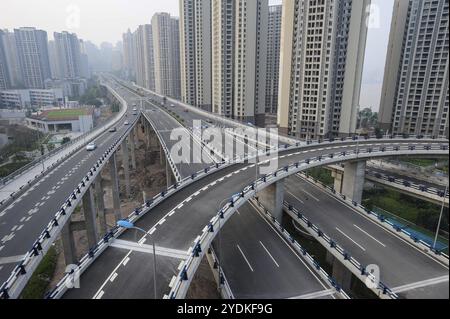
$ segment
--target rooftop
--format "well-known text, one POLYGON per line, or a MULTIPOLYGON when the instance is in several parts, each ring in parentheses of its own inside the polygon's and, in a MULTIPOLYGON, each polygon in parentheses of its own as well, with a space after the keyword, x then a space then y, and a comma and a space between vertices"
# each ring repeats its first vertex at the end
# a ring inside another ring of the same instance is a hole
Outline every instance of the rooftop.
POLYGON ((44 110, 39 114, 30 116, 30 118, 46 121, 67 121, 78 120, 79 116, 88 115, 92 115, 93 111, 92 109, 85 109, 62 109, 44 110))

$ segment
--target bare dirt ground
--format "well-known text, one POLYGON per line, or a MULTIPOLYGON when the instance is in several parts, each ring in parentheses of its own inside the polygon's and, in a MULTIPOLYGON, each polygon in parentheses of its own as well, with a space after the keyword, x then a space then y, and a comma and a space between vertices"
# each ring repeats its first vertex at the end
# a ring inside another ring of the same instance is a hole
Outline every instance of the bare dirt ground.
POLYGON ((208 262, 205 257, 204 257, 192 281, 187 294, 186 299, 221 299, 220 293, 218 292, 218 288, 214 278, 210 267, 208 262))

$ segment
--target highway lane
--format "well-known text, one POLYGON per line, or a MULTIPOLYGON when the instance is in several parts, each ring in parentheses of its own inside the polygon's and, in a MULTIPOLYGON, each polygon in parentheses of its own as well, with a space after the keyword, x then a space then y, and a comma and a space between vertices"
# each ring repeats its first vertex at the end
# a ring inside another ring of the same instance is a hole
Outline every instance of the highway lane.
MULTIPOLYGON (((239 209, 222 230, 220 238, 216 238, 213 244, 214 250, 220 261, 222 267, 235 298, 242 299, 254 298, 258 299, 273 298, 279 299, 292 298, 298 298, 311 294, 315 295, 331 289, 319 279, 316 273, 307 266, 303 260, 266 220, 258 212, 251 204, 247 204, 239 209)), ((333 298, 333 292, 326 294, 320 298, 333 298)))
POLYGON ((116 133, 106 132, 95 140, 98 147, 94 152, 88 152, 83 148, 42 178, 25 193, 0 213, 0 282, 4 282, 9 276, 12 270, 24 254, 29 250, 36 239, 83 177, 109 147, 114 140, 129 127, 124 125, 125 120, 133 121, 136 116, 129 116, 119 121, 116 133))
POLYGON ((393 288, 447 276, 446 281, 416 289, 412 288, 399 293, 400 297, 411 298, 421 298, 425 296, 436 298, 449 298, 448 279, 449 271, 447 267, 393 234, 347 205, 341 202, 311 183, 297 176, 293 176, 285 180, 285 199, 304 214, 308 219, 339 244, 363 265, 375 264, 380 267, 381 275, 381 281, 393 288))
MULTIPOLYGON (((147 230, 158 246, 185 251, 193 244, 197 235, 201 233, 202 229, 217 212, 224 200, 239 192, 255 178, 254 164, 240 164, 232 166, 210 175, 190 185, 168 198, 145 215, 137 222, 137 226, 147 230)), ((290 163, 315 156, 328 154, 332 151, 336 152, 349 151, 357 146, 348 147, 347 143, 328 145, 311 145, 304 148, 301 152, 295 151, 281 152, 277 167, 282 167, 290 163)), ((90 282, 89 285, 100 287, 110 274, 104 273, 96 279, 96 283, 90 282)), ((361 148, 380 143, 379 141, 361 141, 358 147, 361 148)), ((125 232, 119 239, 133 240, 133 235, 129 232, 125 232)), ((88 274, 99 266, 94 263, 85 273, 88 274)), ((119 276, 116 280, 124 285, 128 285, 127 281, 122 281, 119 276)), ((83 286, 83 278, 87 278, 82 275, 82 288, 83 286)), ((93 297, 86 294, 85 298, 93 297)), ((168 287, 165 293, 169 291, 168 287)), ((114 263, 111 259, 110 263, 114 263)))

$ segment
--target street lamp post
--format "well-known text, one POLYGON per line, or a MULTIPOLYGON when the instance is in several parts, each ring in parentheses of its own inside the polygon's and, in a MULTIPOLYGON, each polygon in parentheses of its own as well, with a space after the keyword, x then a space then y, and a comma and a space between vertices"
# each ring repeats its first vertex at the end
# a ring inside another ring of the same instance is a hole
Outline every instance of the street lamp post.
POLYGON ((434 250, 437 242, 440 227, 442 219, 442 217, 444 209, 445 200, 448 190, 448 185, 447 183, 445 190, 441 208, 440 215, 438 222, 438 223, 434 240, 433 244, 433 248, 434 250))
MULTIPOLYGON (((138 227, 137 227, 132 223, 126 220, 120 220, 117 222, 117 226, 127 229, 134 229, 143 233, 144 233, 144 238, 149 234, 144 230, 138 227)), ((157 295, 156 274, 156 253, 155 242, 153 238, 152 237, 153 255, 153 260, 154 266, 153 264, 154 286, 154 299, 157 299, 157 295)))

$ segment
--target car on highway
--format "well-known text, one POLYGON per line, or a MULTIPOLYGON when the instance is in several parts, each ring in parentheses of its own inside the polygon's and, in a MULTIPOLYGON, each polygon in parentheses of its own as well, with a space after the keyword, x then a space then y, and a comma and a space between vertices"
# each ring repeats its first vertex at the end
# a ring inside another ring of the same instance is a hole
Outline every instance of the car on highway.
POLYGON ((135 107, 134 106, 133 111, 137 111, 137 108, 135 107))
POLYGON ((126 121, 125 120, 124 125, 129 125, 129 123, 130 122, 126 121))
POLYGON ((94 151, 97 147, 95 143, 93 142, 89 143, 86 147, 86 150, 89 151, 94 151))
POLYGON ((115 127, 111 127, 109 130, 109 132, 117 132, 117 128, 115 127))

